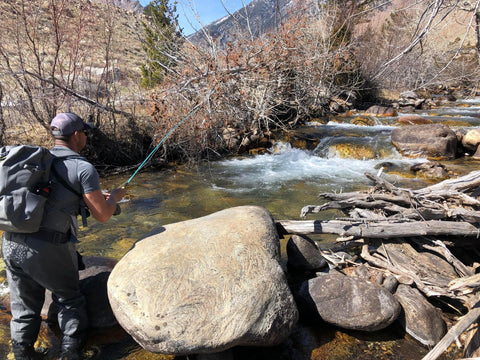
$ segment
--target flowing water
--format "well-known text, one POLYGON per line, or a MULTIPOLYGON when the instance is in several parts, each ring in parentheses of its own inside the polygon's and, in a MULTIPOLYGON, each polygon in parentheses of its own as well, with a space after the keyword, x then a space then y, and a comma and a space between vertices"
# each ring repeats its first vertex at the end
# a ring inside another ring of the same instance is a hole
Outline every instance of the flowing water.
MULTIPOLYGON (((142 172, 135 177, 128 187, 128 201, 122 204, 122 213, 114 217, 106 224, 99 224, 89 218, 89 228, 81 229, 79 251, 85 256, 99 256, 120 259, 141 236, 162 225, 203 216, 230 207, 242 205, 258 205, 267 208, 275 219, 299 219, 302 206, 322 203, 317 194, 325 192, 345 192, 367 189, 371 184, 363 173, 368 172, 376 173, 383 167, 385 178, 398 186, 416 188, 428 185, 427 181, 406 175, 410 166, 427 159, 402 157, 391 145, 390 136, 396 118, 375 118, 375 126, 357 126, 350 123, 355 116, 332 121, 325 125, 312 123, 300 130, 297 135, 312 145, 306 151, 280 142, 266 154, 206 163, 193 168, 178 167, 155 172, 142 172), (352 144, 361 149, 368 147, 370 156, 359 159, 352 159, 343 144, 352 144)), ((373 334, 345 333, 334 329, 299 327, 285 345, 272 349, 247 349, 236 354, 236 358, 266 359, 419 359, 429 351, 394 329, 373 334)), ((91 359, 135 359, 139 360, 173 358, 147 352, 139 347, 119 328, 104 334, 92 334, 89 355, 91 359)), ((480 122, 480 99, 472 99, 452 106, 416 113, 437 122, 447 123, 452 128, 475 128, 480 122)), ((0 359, 13 358, 9 351, 8 309, 4 305, 0 310, 0 359)), ((442 162, 451 170, 460 175, 476 169, 478 162, 469 159, 442 162)), ((42 345, 58 349, 58 331, 42 325, 42 345)), ((122 184, 129 176, 117 176, 102 179, 102 187, 107 190, 122 184)), ((311 216, 308 219, 324 219, 342 216, 334 210, 311 216)), ((4 277, 4 264, 0 263, 0 285, 4 277)), ((5 284, 0 287, 0 297, 6 293, 5 284)), ((282 239, 283 257, 286 240, 282 239)), ((55 358, 48 354, 47 359, 55 358)))

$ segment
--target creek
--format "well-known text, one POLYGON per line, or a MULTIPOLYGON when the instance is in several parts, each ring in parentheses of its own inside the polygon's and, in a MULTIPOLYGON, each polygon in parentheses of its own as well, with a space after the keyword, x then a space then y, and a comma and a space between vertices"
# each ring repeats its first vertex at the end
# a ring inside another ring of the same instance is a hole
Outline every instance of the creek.
MULTIPOLYGON (((138 174, 129 185, 127 202, 122 204, 122 213, 105 224, 99 224, 90 218, 88 228, 81 228, 78 249, 85 256, 99 256, 120 259, 141 236, 163 225, 203 216, 226 208, 243 205, 258 205, 267 208, 276 220, 286 219, 299 220, 301 207, 321 203, 318 194, 324 192, 345 192, 365 189, 372 185, 364 175, 366 171, 376 173, 383 167, 385 179, 400 187, 417 188, 429 185, 431 181, 414 177, 408 170, 411 166, 428 159, 403 157, 391 145, 390 134, 398 117, 373 118, 374 126, 357 126, 350 122, 361 113, 331 120, 326 124, 312 123, 298 130, 294 136, 308 146, 301 148, 292 147, 289 143, 279 142, 265 154, 200 164, 195 167, 177 167, 155 172, 146 171, 138 174), (357 153, 366 149, 370 155, 356 159, 351 157, 352 151, 357 153)), ((286 343, 273 349, 243 349, 234 358, 265 359, 420 359, 429 351, 394 327, 374 333, 344 332, 334 328, 300 326, 286 343)), ((172 358, 174 357, 148 353, 137 345, 119 328, 105 334, 99 333, 92 334, 88 358, 107 360, 123 359, 138 360, 172 358)), ((420 115, 435 122, 448 124, 452 129, 477 127, 480 122, 480 99, 463 100, 437 109, 416 111, 416 115, 420 115)), ((0 359, 9 358, 9 333, 7 308, 0 308, 0 359)), ((478 168, 478 162, 470 158, 461 158, 453 161, 441 161, 451 171, 461 176, 478 168)), ((58 347, 58 332, 44 325, 42 332, 49 346, 58 347)), ((102 188, 107 190, 124 183, 128 175, 102 179, 102 188)), ((343 215, 333 210, 316 215, 315 219, 335 218, 343 215)), ((321 245, 330 241, 332 237, 322 236, 315 239, 321 245)), ((4 278, 4 265, 0 262, 0 285, 4 278)), ((285 244, 287 239, 282 239, 282 257, 286 261, 285 244)), ((455 358, 452 351, 451 357, 444 355, 443 359, 455 358)), ((0 290, 0 296, 6 292, 4 286, 0 290)))

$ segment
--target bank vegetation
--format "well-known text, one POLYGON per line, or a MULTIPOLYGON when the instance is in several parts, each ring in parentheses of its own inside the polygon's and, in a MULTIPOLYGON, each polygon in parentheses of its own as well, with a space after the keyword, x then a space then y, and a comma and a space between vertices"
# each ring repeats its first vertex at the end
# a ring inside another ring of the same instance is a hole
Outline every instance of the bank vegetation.
POLYGON ((152 17, 120 9, 111 4, 61 0, 6 0, 1 3, 0 44, 0 145, 28 142, 47 145, 51 142, 48 133, 49 120, 59 111, 73 111, 98 125, 86 154, 100 169, 107 170, 138 164, 169 131, 185 117, 190 116, 163 144, 152 162, 159 163, 173 160, 187 162, 239 154, 257 147, 266 147, 283 131, 299 126, 307 121, 375 102, 386 101, 379 89, 399 90, 410 89, 431 92, 459 90, 472 91, 476 90, 478 63, 475 32, 475 4, 468 8, 445 2, 421 2, 413 7, 409 2, 333 2, 299 1, 274 29, 256 37, 247 28, 222 46, 205 30, 203 43, 193 43, 181 34, 168 0, 154 1, 153 5, 162 6, 169 24, 177 28, 158 26, 152 17), (145 69, 154 64, 161 73, 154 88, 145 88, 145 69), (156 36, 157 42, 148 40, 149 31, 156 36), (149 56, 152 49, 157 52, 158 58, 149 56))

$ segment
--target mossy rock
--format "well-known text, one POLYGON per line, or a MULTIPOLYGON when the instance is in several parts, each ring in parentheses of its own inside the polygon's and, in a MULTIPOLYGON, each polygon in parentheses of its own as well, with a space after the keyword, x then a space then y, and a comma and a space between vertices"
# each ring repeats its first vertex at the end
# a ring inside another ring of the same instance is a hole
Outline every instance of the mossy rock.
POLYGON ((451 128, 455 127, 460 128, 465 127, 469 127, 473 125, 465 121, 446 120, 441 122, 440 123, 451 128))
POLYGON ((377 122, 373 119, 369 117, 360 116, 355 118, 351 121, 352 124, 360 126, 374 126, 376 123, 377 122))
POLYGON ((344 144, 336 144, 331 147, 331 151, 335 153, 335 155, 341 158, 349 158, 361 160, 370 159, 375 159, 376 157, 375 151, 370 147, 363 145, 352 144, 348 144, 342 143, 344 144))

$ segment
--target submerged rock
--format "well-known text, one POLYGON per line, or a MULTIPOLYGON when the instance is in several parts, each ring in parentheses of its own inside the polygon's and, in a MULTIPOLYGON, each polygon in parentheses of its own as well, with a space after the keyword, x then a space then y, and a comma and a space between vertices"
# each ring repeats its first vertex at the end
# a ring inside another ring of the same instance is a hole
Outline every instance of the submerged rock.
POLYGON ((357 144, 347 143, 341 143, 337 144, 329 146, 329 154, 332 156, 336 156, 342 158, 349 158, 361 160, 368 160, 375 159, 376 155, 374 150, 371 146, 357 144))
POLYGON ((238 345, 267 346, 279 344, 288 337, 298 318, 298 312, 283 271, 279 263, 280 257, 279 239, 274 222, 266 209, 254 206, 242 206, 228 209, 200 218, 167 225, 154 234, 140 240, 134 246, 119 262, 113 270, 108 283, 108 293, 113 310, 121 326, 143 347, 152 352, 177 355, 219 352, 238 345))
POLYGON ((377 123, 375 119, 376 118, 361 116, 359 116, 352 119, 351 123, 360 126, 375 126, 377 123))
POLYGON ((430 179, 436 179, 441 180, 445 179, 449 177, 449 173, 447 169, 444 165, 437 161, 428 161, 428 162, 412 165, 411 170, 419 177, 430 179))
POLYGON ((433 122, 432 120, 424 119, 426 118, 416 115, 404 115, 406 116, 402 116, 397 119, 397 123, 403 125, 417 125, 428 124, 432 124, 433 122))
POLYGON ((327 274, 305 281, 299 290, 297 298, 300 310, 312 317, 316 315, 324 321, 342 328, 367 331, 374 331, 382 329, 393 323, 399 315, 401 310, 400 304, 390 292, 377 284, 358 278, 335 274, 327 274))

